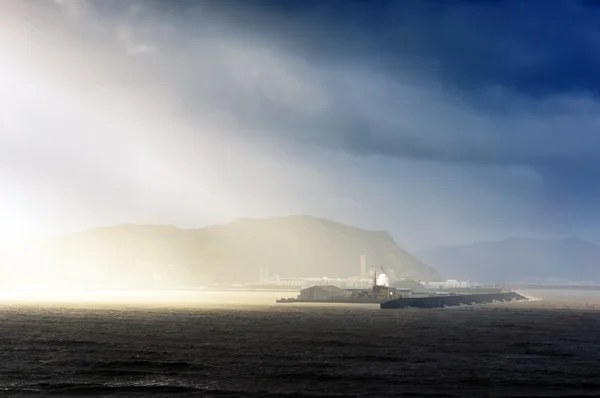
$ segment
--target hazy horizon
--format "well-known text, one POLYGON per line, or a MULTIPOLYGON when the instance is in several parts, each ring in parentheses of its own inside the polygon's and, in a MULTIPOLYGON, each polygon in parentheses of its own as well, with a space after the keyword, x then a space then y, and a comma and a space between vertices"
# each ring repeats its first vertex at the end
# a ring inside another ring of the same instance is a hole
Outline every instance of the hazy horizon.
MULTIPOLYGON (((179 226, 174 224, 162 223, 148 224, 150 223, 116 223, 91 226, 71 229, 22 239, 9 241, 9 245, 3 246, 4 242, 0 241, 0 249, 13 247, 34 242, 42 241, 67 235, 83 233, 97 229, 110 228, 125 226, 144 226, 171 227, 184 230, 194 230, 213 227, 214 226, 225 226, 240 220, 262 220, 277 219, 299 217, 309 217, 331 221, 347 226, 364 230, 368 232, 383 232, 390 233, 392 238, 396 239, 392 232, 387 230, 362 228, 362 226, 308 214, 284 214, 268 217, 241 217, 203 225, 193 226, 179 226)), ((590 239, 571 234, 559 235, 560 236, 552 235, 538 235, 534 236, 518 235, 508 236, 495 239, 485 239, 430 246, 426 245, 422 247, 413 248, 405 247, 402 243, 397 241, 399 245, 413 253, 417 253, 433 249, 439 249, 490 243, 497 243, 514 240, 534 241, 542 241, 549 242, 576 239, 599 246, 599 244, 590 239)))

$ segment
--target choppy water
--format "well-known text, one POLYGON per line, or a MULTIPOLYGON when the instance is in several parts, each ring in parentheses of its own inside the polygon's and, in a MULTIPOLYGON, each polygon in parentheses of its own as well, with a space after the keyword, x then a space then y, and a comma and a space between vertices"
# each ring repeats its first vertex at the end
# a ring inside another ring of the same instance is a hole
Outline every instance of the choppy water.
POLYGON ((597 293, 549 298, 548 292, 533 292, 547 298, 541 301, 474 307, 427 310, 380 310, 372 306, 324 307, 276 305, 244 306, 226 305, 200 309, 185 306, 99 309, 100 305, 79 309, 77 305, 48 306, 5 304, 0 306, 0 394, 13 397, 45 394, 57 396, 247 396, 254 397, 287 396, 293 397, 344 396, 470 397, 479 396, 600 396, 600 298, 597 293))

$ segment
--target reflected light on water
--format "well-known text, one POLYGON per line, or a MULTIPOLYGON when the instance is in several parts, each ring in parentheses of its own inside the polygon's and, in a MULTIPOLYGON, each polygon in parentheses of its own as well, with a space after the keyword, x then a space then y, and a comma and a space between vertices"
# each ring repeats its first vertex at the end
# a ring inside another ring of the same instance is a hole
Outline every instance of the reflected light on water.
POLYGON ((106 306, 148 306, 155 307, 165 306, 172 307, 203 308, 208 307, 231 306, 275 305, 275 300, 280 297, 296 296, 297 292, 228 291, 202 291, 198 290, 160 291, 104 290, 2 290, 0 294, 0 305, 14 304, 23 305, 83 305, 106 306))

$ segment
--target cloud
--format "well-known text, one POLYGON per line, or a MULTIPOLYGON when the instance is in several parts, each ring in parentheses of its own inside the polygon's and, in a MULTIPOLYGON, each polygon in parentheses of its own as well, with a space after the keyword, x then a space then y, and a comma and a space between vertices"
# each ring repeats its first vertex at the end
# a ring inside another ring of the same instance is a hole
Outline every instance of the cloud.
POLYGON ((0 81, 2 107, 11 111, 0 119, 6 128, 0 139, 3 166, 13 181, 36 181, 25 190, 52 196, 63 213, 82 206, 87 224, 137 221, 173 223, 190 226, 244 216, 307 212, 378 229, 390 229, 410 245, 427 245, 427 240, 470 239, 528 231, 582 228, 600 214, 590 204, 598 199, 599 111, 595 88, 586 67, 574 62, 565 77, 565 56, 596 64, 598 55, 588 47, 597 35, 592 20, 598 9, 555 2, 543 10, 547 18, 532 24, 530 14, 542 9, 516 2, 377 2, 368 11, 359 3, 349 3, 341 10, 324 3, 319 6, 248 1, 198 2, 92 2, 63 0, 52 6, 39 3, 3 4, 7 29, 23 45, 1 47, 0 59, 13 70, 0 81), (558 37, 551 28, 561 27, 569 39, 558 37), (39 22, 35 25, 22 22, 34 14, 39 22))
MULTIPOLYGON (((361 60, 363 54, 341 57, 334 63, 317 58, 305 60, 295 54, 295 48, 281 49, 275 44, 262 40, 264 33, 251 31, 246 35, 226 18, 218 22, 211 21, 212 15, 186 10, 174 16, 166 13, 146 18, 132 18, 117 28, 117 42, 128 42, 128 50, 153 48, 161 42, 168 44, 163 60, 162 80, 171 80, 191 111, 210 112, 209 107, 234 115, 239 124, 258 126, 256 134, 292 136, 281 139, 296 143, 307 143, 357 153, 451 161, 528 164, 583 157, 592 158, 598 154, 598 137, 593 133, 598 126, 598 104, 590 94, 557 92, 542 98, 529 98, 490 81, 482 93, 469 95, 439 86, 440 76, 430 74, 433 83, 411 82, 418 73, 383 74, 361 60), (519 105, 509 113, 476 108, 476 100, 519 105), (171 27, 171 33, 165 38, 151 32, 156 19, 171 27), (229 34, 207 37, 204 23, 218 25, 229 34), (135 31, 146 33, 147 44, 134 44, 135 31), (175 28, 177 23, 190 34, 184 35, 175 28), (576 132, 567 130, 576 125, 576 132)), ((456 10, 443 7, 433 15, 453 27, 460 22, 494 14, 490 6, 472 6, 458 5, 456 10)), ((412 3, 409 14, 420 15, 426 11, 412 3)), ((419 37, 424 29, 408 25, 404 30, 419 29, 410 36, 419 37)), ((129 8, 140 4, 125 2, 129 8)))
POLYGON ((137 38, 131 26, 118 26, 116 34, 117 34, 117 38, 124 46, 129 53, 134 54, 149 54, 154 53, 157 49, 153 45, 144 43, 137 38))
MULTIPOLYGON (((478 93, 464 93, 438 84, 445 78, 434 73, 429 75, 430 83, 418 81, 418 73, 405 65, 405 73, 385 74, 363 60, 364 54, 347 54, 336 59, 315 57, 307 61, 296 55, 303 52, 303 48, 282 48, 278 40, 263 40, 271 31, 268 25, 260 32, 251 31, 245 34, 226 18, 220 23, 230 36, 206 37, 204 28, 189 27, 198 19, 198 13, 188 12, 194 19, 177 14, 178 22, 188 27, 189 36, 178 36, 174 33, 177 46, 166 53, 172 60, 167 71, 168 78, 176 71, 178 83, 192 91, 188 97, 190 109, 206 108, 208 101, 213 108, 226 109, 242 124, 258 126, 258 132, 272 138, 270 134, 289 135, 281 140, 347 150, 354 153, 468 162, 534 164, 581 157, 592 158, 597 155, 598 139, 592 132, 598 127, 597 102, 586 92, 568 93, 556 92, 542 98, 531 98, 501 85, 501 81, 491 81, 478 93), (507 112, 500 112, 494 107, 482 110, 476 103, 512 104, 514 108, 507 112), (566 131, 576 125, 576 131, 566 131)), ((461 6, 456 10, 435 12, 439 19, 452 27, 477 16, 484 16, 488 7, 461 6)), ((410 36, 419 38, 426 29, 409 26, 402 30, 415 29, 410 36)), ((424 13, 412 4, 412 13, 424 13)), ((463 69, 471 64, 463 59, 463 69)), ((520 63, 512 59, 507 64, 520 63)), ((490 46, 504 48, 498 44, 490 46)))

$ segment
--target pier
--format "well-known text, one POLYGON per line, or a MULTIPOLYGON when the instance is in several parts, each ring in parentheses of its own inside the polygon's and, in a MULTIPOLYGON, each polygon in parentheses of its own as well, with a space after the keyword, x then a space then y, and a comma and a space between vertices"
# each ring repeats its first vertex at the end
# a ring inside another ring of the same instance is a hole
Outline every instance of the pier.
POLYGON ((505 302, 521 300, 526 300, 527 298, 514 292, 503 292, 499 293, 467 294, 462 294, 443 296, 417 297, 398 298, 380 303, 380 309, 420 308, 441 308, 451 306, 469 305, 478 304, 486 304, 496 302, 505 302))

